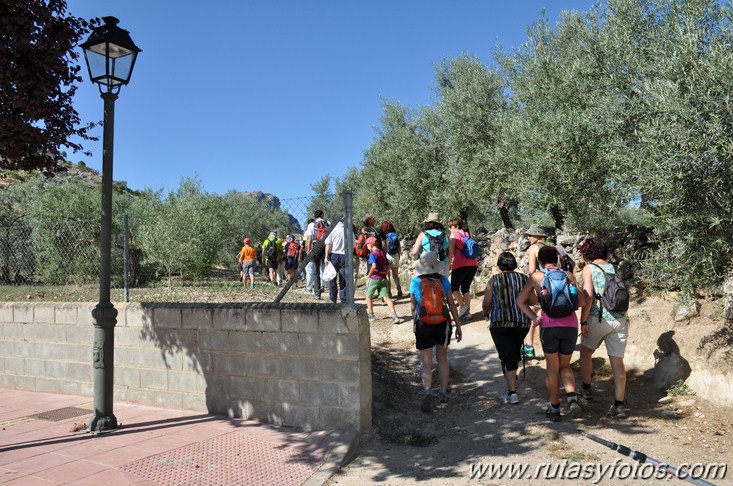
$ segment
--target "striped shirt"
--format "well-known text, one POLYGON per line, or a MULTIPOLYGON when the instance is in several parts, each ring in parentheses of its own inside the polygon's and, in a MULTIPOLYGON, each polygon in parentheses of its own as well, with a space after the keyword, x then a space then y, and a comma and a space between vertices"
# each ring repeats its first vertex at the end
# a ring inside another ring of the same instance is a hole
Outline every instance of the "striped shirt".
POLYGON ((492 277, 492 306, 489 314, 490 324, 490 328, 503 327, 520 327, 529 328, 531 324, 531 320, 521 312, 521 311, 516 305, 516 299, 524 285, 528 282, 528 275, 515 272, 503 272, 492 277))

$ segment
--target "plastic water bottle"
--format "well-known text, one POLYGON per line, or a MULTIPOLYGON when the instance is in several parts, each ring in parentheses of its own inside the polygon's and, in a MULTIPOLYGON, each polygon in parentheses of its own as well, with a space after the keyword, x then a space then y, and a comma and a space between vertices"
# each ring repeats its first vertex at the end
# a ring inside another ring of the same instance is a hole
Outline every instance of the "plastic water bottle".
POLYGON ((575 285, 571 283, 570 286, 569 290, 571 295, 577 295, 577 289, 575 285))

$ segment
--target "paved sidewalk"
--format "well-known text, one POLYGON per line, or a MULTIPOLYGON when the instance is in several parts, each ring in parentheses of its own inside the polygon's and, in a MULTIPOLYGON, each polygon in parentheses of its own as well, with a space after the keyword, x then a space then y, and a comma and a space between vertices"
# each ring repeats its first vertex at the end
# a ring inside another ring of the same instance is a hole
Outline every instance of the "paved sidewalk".
POLYGON ((122 427, 108 434, 92 435, 84 431, 91 416, 92 399, 85 397, 13 390, 0 387, 0 483, 11 485, 129 485, 280 485, 321 484, 341 465, 357 437, 354 432, 322 431, 307 433, 227 417, 116 402, 114 413, 122 427))

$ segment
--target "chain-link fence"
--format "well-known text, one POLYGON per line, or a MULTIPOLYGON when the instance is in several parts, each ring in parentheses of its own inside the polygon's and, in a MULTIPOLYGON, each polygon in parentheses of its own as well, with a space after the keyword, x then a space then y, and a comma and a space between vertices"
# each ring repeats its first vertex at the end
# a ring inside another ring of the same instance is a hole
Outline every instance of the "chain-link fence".
MULTIPOLYGON (((31 285, 35 286, 48 285, 87 284, 97 282, 99 278, 99 240, 100 226, 98 221, 60 220, 53 223, 40 226, 30 226, 26 220, 21 218, 9 225, 0 228, 0 285, 31 285)), ((123 256, 120 243, 113 250, 113 260, 117 269, 121 270, 123 256)))
MULTIPOLYGON (((99 246, 100 222, 65 219, 61 216, 51 223, 32 224, 23 217, 0 227, 0 300, 96 300, 99 281, 99 246), (25 290, 30 285, 34 290, 25 290)), ((134 300, 214 302, 219 301, 272 301, 287 284, 289 275, 283 264, 278 270, 276 281, 270 282, 269 273, 259 260, 255 290, 244 293, 241 278, 234 266, 213 264, 207 275, 192 278, 185 276, 182 270, 173 270, 173 281, 160 262, 156 263, 154 251, 145 247, 140 220, 130 217, 131 234, 125 235, 122 224, 117 225, 112 237, 112 252, 111 285, 113 301, 134 300)), ((253 214, 253 221, 244 221, 236 226, 246 233, 237 237, 251 236, 258 249, 269 231, 276 229, 281 240, 291 233, 298 244, 305 241, 305 231, 316 210, 322 210, 326 219, 335 224, 338 220, 351 221, 350 211, 345 217, 344 197, 330 195, 321 195, 314 197, 289 198, 278 201, 258 200, 258 204, 268 207, 270 212, 253 214), (273 223, 266 223, 261 214, 274 214, 273 223)), ((303 251, 298 259, 297 275, 301 281, 280 298, 287 301, 311 301, 316 294, 312 287, 306 293, 306 283, 312 264, 306 270, 308 254, 303 251)), ((225 255, 233 255, 237 250, 231 247, 232 238, 236 242, 237 235, 233 233, 214 238, 225 255)), ((172 246, 171 238, 156 238, 158 242, 172 246)), ((178 255, 180 261, 192 261, 193 255, 178 255)), ((187 246, 179 248, 185 253, 187 246)), ((204 215, 187 215, 199 218, 204 215)), ((327 285, 324 294, 328 296, 327 285)))

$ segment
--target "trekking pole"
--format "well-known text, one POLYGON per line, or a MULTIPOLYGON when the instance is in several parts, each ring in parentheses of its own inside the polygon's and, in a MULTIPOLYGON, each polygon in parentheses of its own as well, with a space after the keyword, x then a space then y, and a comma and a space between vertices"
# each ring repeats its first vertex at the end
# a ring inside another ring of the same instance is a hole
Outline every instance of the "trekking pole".
POLYGON ((664 469, 667 474, 700 486, 716 486, 710 482, 698 477, 680 470, 663 462, 648 456, 641 452, 633 450, 626 446, 615 443, 586 432, 581 432, 582 435, 619 453, 637 461, 642 464, 649 463, 664 469))

